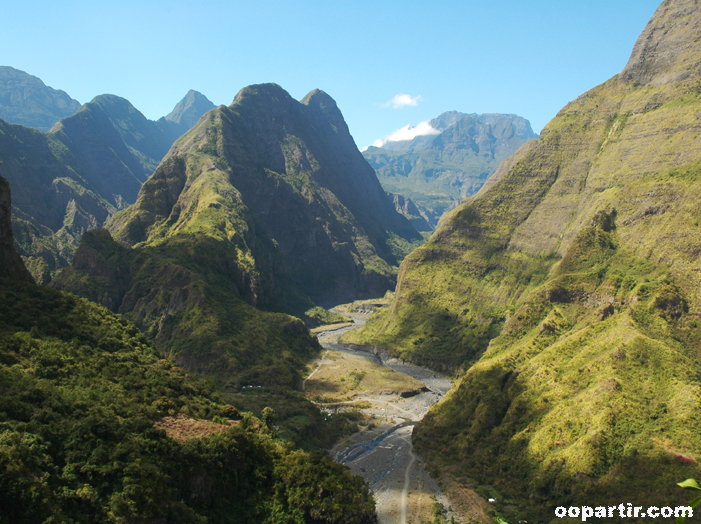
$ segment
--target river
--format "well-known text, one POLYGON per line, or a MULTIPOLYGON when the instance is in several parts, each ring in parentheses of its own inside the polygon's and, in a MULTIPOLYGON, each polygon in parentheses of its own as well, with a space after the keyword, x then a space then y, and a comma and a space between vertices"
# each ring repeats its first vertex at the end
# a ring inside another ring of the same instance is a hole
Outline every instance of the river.
MULTIPOLYGON (((352 353, 388 367, 398 373, 404 373, 424 383, 427 390, 409 398, 401 398, 397 395, 379 395, 363 396, 356 398, 371 406, 362 410, 381 422, 375 428, 360 431, 332 448, 331 453, 337 462, 347 465, 355 473, 364 477, 373 492, 380 524, 407 524, 433 521, 436 503, 443 505, 443 515, 450 523, 452 518, 457 523, 467 521, 451 504, 436 482, 426 473, 422 459, 413 453, 412 434, 414 425, 422 419, 432 405, 440 401, 451 387, 451 380, 428 369, 405 363, 380 350, 338 343, 338 338, 348 330, 360 327, 368 317, 364 314, 352 314, 355 325, 335 330, 317 332, 320 343, 326 350, 352 353)), ((327 362, 322 358, 308 378, 327 362)))

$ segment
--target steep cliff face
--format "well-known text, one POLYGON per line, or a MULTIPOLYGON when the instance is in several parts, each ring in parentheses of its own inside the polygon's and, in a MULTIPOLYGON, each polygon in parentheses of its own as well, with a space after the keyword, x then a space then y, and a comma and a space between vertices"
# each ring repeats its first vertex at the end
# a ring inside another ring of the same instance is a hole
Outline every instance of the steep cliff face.
POLYGON ((402 356, 440 368, 467 371, 453 392, 415 431, 416 446, 434 464, 494 485, 523 503, 521 515, 528 515, 528 499, 542 519, 553 518, 548 506, 639 498, 654 505, 670 499, 675 480, 700 474, 695 462, 701 449, 698 420, 693 415, 699 408, 701 278, 699 274, 701 187, 701 110, 698 27, 701 11, 694 0, 664 1, 639 40, 624 72, 568 104, 544 129, 539 140, 528 144, 502 166, 488 186, 445 217, 431 241, 408 257, 401 267, 395 300, 388 312, 379 314, 354 341, 381 343, 402 356))
POLYGON ((230 107, 220 107, 212 111, 175 145, 151 179, 145 184, 134 206, 114 217, 108 228, 119 242, 128 246, 158 242, 176 233, 204 231, 240 245, 249 242, 248 232, 258 228, 278 246, 295 282, 314 299, 323 303, 381 294, 393 285, 396 266, 409 249, 420 241, 420 236, 404 217, 398 214, 382 189, 373 171, 361 156, 333 99, 321 91, 313 91, 300 102, 295 101, 279 86, 269 84, 244 88, 230 107))
POLYGON ((52 286, 91 298, 130 318, 152 338, 163 352, 190 370, 210 374, 227 383, 232 392, 242 384, 269 384, 297 388, 306 361, 318 350, 318 344, 300 321, 272 310, 302 315, 314 305, 307 295, 319 300, 345 300, 384 292, 392 286, 397 263, 404 249, 422 238, 393 207, 370 168, 358 152, 334 101, 321 91, 314 91, 301 102, 296 102, 278 85, 261 85, 242 89, 231 106, 211 110, 192 130, 178 140, 140 192, 135 204, 111 217, 107 230, 85 234, 73 264, 52 282, 52 286))
POLYGON ((5 179, 0 176, 0 278, 8 278, 14 280, 32 282, 32 277, 26 269, 21 259, 14 246, 11 218, 11 193, 9 184, 5 179))

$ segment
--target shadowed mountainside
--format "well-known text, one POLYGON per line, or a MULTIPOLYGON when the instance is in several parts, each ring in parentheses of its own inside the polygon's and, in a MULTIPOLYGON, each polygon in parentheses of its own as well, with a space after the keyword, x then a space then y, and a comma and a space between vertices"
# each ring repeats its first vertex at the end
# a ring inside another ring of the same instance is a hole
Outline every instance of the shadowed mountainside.
POLYGON ((694 0, 665 0, 640 36, 624 72, 569 103, 544 129, 539 140, 528 143, 503 164, 483 189, 445 217, 430 242, 413 252, 401 266, 395 300, 388 310, 379 312, 362 332, 349 335, 350 341, 383 345, 401 357, 438 368, 465 372, 457 386, 415 431, 415 443, 435 472, 448 471, 464 483, 490 484, 502 497, 517 500, 512 519, 552 521, 552 507, 633 500, 652 505, 676 500, 676 481, 700 475, 701 442, 699 421, 701 361, 701 276, 698 270, 701 251, 701 133, 700 8, 694 0))
POLYGON ((112 95, 101 95, 82 107, 75 114, 56 123, 48 134, 0 121, 0 157, 4 162, 4 172, 14 191, 13 225, 17 247, 37 282, 46 284, 56 271, 69 264, 84 231, 99 227, 116 211, 134 202, 142 184, 155 169, 172 144, 182 132, 183 125, 164 120, 157 122, 149 121, 125 99, 112 95))

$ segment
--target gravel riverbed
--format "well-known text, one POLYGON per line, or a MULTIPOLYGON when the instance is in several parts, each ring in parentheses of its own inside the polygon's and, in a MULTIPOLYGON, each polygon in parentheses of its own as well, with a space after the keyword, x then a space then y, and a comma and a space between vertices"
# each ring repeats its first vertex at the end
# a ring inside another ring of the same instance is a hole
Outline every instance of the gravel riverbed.
POLYGON ((330 351, 353 353, 390 368, 397 373, 404 373, 424 383, 426 391, 408 398, 387 394, 358 396, 353 400, 360 400, 371 406, 362 410, 374 418, 376 425, 358 432, 334 447, 330 452, 336 461, 349 466, 353 472, 364 477, 374 494, 380 524, 407 524, 433 521, 433 508, 436 502, 441 503, 445 509, 444 515, 450 523, 452 517, 456 523, 468 522, 466 518, 453 507, 434 479, 427 475, 422 459, 414 454, 411 440, 414 425, 422 419, 432 405, 440 401, 451 386, 451 381, 431 370, 403 362, 390 356, 387 352, 373 347, 342 344, 337 341, 342 334, 363 324, 367 316, 355 315, 355 325, 331 331, 318 332, 319 340, 323 347, 330 351))

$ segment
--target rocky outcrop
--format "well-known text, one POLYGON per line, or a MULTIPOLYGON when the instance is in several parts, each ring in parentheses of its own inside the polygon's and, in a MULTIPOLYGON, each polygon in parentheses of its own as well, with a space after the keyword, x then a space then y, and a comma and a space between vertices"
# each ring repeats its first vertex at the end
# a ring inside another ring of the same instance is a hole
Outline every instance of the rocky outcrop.
POLYGON ((19 280, 31 282, 33 281, 32 277, 25 267, 21 259, 14 246, 14 241, 12 231, 11 206, 11 193, 9 184, 5 179, 0 176, 0 278, 9 278, 13 280, 19 280))

